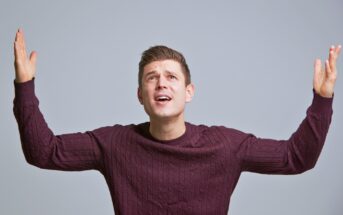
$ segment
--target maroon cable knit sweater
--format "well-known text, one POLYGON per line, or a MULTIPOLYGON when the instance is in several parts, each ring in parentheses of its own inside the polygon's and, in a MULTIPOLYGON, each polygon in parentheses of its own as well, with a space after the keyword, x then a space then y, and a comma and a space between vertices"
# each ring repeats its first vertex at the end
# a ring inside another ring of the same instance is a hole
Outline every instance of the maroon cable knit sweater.
POLYGON ((331 119, 332 111, 332 99, 321 97, 314 93, 312 105, 308 108, 306 117, 302 122, 296 132, 287 140, 275 140, 258 138, 250 134, 221 126, 208 126, 186 123, 186 132, 179 138, 169 141, 158 141, 149 134, 149 123, 144 123, 137 125, 117 125, 106 127, 83 133, 56 135, 49 129, 38 107, 39 102, 34 93, 34 80, 15 85, 14 113, 18 123, 23 150, 27 162, 40 168, 73 171, 96 169, 104 175, 110 191, 116 215, 165 215, 227 215, 231 196, 242 171, 247 171, 270 174, 297 174, 313 168, 318 158, 324 143, 331 119))

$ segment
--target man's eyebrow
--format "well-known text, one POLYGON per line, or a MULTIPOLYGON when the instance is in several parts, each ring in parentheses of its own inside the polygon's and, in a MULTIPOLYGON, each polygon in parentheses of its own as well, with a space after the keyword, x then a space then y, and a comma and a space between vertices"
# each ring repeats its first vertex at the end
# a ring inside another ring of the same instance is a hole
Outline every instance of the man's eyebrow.
MULTIPOLYGON (((144 76, 146 77, 150 75, 153 75, 157 73, 158 72, 154 70, 146 73, 145 74, 144 76)), ((171 74, 177 76, 179 75, 177 73, 172 71, 167 70, 165 71, 167 74, 171 74)))
POLYGON ((152 71, 151 71, 145 74, 145 76, 148 76, 152 74, 155 74, 157 72, 154 70, 152 71))
POLYGON ((177 73, 172 71, 166 70, 166 73, 171 74, 177 76, 179 75, 177 73))

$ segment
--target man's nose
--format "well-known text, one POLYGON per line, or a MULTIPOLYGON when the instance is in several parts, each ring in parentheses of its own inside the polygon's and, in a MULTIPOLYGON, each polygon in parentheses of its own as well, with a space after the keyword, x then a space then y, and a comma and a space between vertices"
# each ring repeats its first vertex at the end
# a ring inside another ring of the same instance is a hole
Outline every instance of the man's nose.
POLYGON ((165 88, 166 88, 167 84, 167 80, 162 76, 160 76, 158 80, 156 88, 157 87, 158 89, 165 88))

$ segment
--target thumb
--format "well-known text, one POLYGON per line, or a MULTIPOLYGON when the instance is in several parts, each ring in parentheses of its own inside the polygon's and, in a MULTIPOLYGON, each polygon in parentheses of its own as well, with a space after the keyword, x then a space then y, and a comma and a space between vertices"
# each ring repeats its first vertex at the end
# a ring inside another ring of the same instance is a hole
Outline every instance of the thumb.
POLYGON ((34 73, 32 74, 34 77, 35 73, 36 67, 37 56, 37 52, 33 51, 34 52, 31 52, 29 60, 33 70, 32 72, 34 73))
POLYGON ((34 66, 36 65, 37 57, 37 52, 33 51, 32 53, 31 51, 30 58, 29 59, 31 64, 34 66))

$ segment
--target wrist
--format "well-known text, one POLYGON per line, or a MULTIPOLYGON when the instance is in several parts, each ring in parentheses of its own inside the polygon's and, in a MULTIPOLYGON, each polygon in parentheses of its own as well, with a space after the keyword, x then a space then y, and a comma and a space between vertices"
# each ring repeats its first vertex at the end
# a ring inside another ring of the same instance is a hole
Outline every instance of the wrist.
POLYGON ((34 79, 34 77, 30 77, 32 76, 28 77, 16 77, 14 81, 16 82, 14 83, 24 83, 30 81, 34 79))
POLYGON ((334 93, 333 90, 329 90, 317 89, 313 88, 314 92, 318 95, 325 98, 332 98, 334 93))
POLYGON ((320 95, 321 97, 328 98, 332 98, 333 96, 333 92, 321 92, 316 94, 320 95))

